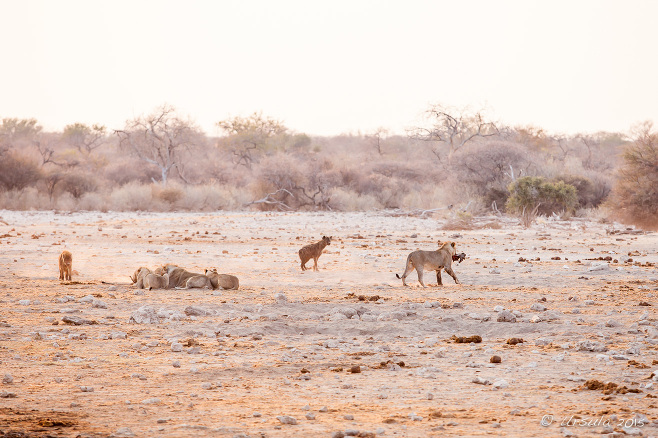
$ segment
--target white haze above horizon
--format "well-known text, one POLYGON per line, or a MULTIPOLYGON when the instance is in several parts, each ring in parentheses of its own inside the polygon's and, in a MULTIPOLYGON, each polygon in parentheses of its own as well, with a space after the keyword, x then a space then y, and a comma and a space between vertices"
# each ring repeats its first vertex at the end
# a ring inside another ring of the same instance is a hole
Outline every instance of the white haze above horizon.
POLYGON ((400 134, 417 123, 430 104, 439 103, 460 107, 486 108, 488 116, 512 126, 533 125, 554 133, 570 134, 603 131, 626 132, 633 124, 647 120, 658 121, 658 59, 656 55, 658 2, 643 0, 518 1, 514 0, 418 1, 188 1, 0 0, 0 37, 3 43, 0 77, 0 117, 36 118, 46 130, 59 130, 71 123, 103 124, 112 129, 122 128, 127 120, 146 113, 167 102, 192 119, 209 135, 218 135, 217 121, 256 112, 281 120, 289 129, 314 135, 369 132, 381 127, 400 134))

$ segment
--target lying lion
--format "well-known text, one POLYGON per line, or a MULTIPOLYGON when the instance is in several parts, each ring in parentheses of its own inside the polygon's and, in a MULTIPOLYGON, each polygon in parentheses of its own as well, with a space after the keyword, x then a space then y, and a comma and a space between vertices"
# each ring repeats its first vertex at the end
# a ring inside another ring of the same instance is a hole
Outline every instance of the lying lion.
POLYGON ((142 289, 144 288, 144 280, 146 276, 153 273, 149 268, 143 267, 139 267, 132 276, 130 276, 131 281, 135 284, 137 288, 142 289))
POLYGON ((63 251, 59 257, 59 279, 64 280, 71 281, 72 269, 72 256, 71 252, 67 251, 63 251))
POLYGON ((167 289, 169 282, 169 274, 165 273, 164 275, 159 275, 155 273, 149 273, 144 277, 143 282, 143 287, 148 290, 157 289, 167 289))
POLYGON ((397 278, 402 280, 404 286, 408 286, 405 281, 406 278, 415 268, 417 271, 419 283, 424 287, 423 277, 424 269, 437 271, 437 285, 442 286, 441 269, 444 269, 454 280, 456 284, 460 284, 451 266, 452 265, 453 257, 456 253, 455 242, 445 242, 436 251, 428 251, 420 250, 410 253, 407 258, 405 271, 401 276, 396 274, 397 278))
POLYGON ((164 272, 169 276, 168 288, 184 289, 197 288, 205 288, 212 289, 212 285, 210 280, 206 275, 190 272, 176 265, 165 265, 163 268, 164 272))
POLYGON ((206 269, 205 274, 210 280, 211 284, 214 289, 220 288, 226 290, 237 290, 239 287, 239 281, 237 277, 232 275, 224 274, 218 274, 217 270, 213 268, 214 269, 206 269))

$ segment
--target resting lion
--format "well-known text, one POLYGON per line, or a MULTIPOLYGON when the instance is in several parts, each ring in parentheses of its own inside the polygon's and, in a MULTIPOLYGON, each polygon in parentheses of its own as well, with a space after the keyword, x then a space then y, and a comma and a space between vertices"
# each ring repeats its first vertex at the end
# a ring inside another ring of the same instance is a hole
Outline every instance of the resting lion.
POLYGON ((153 273, 149 268, 143 267, 139 267, 132 276, 130 276, 131 281, 134 283, 137 288, 142 289, 144 288, 144 280, 146 276, 153 273))
POLYGON ((455 242, 445 242, 436 251, 428 251, 420 250, 410 253, 407 258, 405 271, 401 276, 396 274, 397 278, 402 279, 403 285, 407 286, 405 279, 416 268, 418 275, 418 279, 421 285, 425 287, 423 280, 423 273, 425 269, 430 270, 435 270, 437 273, 437 285, 442 285, 441 270, 443 268, 454 279, 456 284, 460 284, 451 266, 452 265, 453 257, 456 253, 455 242))
POLYGON ((211 290, 212 286, 209 278, 203 274, 193 273, 175 265, 166 265, 163 267, 165 273, 169 275, 168 288, 184 289, 197 288, 207 288, 211 290))
POLYGON ((239 281, 237 277, 232 275, 224 274, 218 274, 217 269, 206 269, 205 274, 210 280, 211 284, 214 289, 220 288, 226 290, 237 290, 239 287, 239 281))
POLYGON ((155 273, 150 273, 145 276, 143 280, 143 287, 149 290, 156 289, 165 289, 168 287, 169 279, 169 274, 165 273, 164 275, 159 275, 155 273))
POLYGON ((63 251, 60 255, 59 260, 59 279, 64 280, 71 281, 72 269, 72 256, 71 252, 67 251, 63 251))

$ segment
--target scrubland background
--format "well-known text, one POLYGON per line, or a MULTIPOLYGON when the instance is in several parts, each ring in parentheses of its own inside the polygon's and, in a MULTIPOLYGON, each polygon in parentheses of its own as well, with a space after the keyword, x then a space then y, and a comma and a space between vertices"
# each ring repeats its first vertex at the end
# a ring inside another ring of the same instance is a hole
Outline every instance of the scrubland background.
POLYGON ((641 123, 624 132, 605 132, 570 135, 553 135, 536 126, 512 127, 490 121, 480 112, 434 105, 426 112, 426 119, 403 135, 390 135, 386 130, 322 137, 293 132, 284 123, 258 113, 218 121, 216 136, 201 131, 192 120, 183 117, 166 104, 151 113, 128 121, 119 129, 73 122, 60 132, 46 132, 35 119, 4 118, 0 124, 0 208, 16 210, 181 211, 205 211, 250 209, 289 211, 295 210, 360 211, 396 209, 406 214, 446 214, 458 226, 468 227, 472 216, 515 214, 528 224, 538 215, 585 216, 597 220, 617 220, 655 229, 658 210, 658 137, 651 122, 641 123))

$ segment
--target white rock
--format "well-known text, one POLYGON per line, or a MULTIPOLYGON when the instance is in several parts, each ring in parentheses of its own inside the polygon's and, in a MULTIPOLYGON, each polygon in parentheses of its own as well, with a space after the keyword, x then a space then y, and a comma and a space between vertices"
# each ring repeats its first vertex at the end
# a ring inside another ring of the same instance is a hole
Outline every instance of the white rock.
POLYGON ((503 389, 508 387, 510 385, 509 384, 506 380, 502 379, 498 379, 494 381, 493 386, 494 389, 503 389))
POLYGON ((497 321, 500 322, 512 322, 512 323, 516 322, 517 318, 513 313, 507 310, 501 310, 498 315, 497 317, 497 321))
POLYGON ((532 310, 538 311, 542 312, 546 310, 546 307, 543 305, 539 303, 535 303, 529 308, 532 310))
POLYGON ((285 294, 281 293, 276 293, 274 296, 275 301, 279 304, 284 304, 288 303, 288 300, 285 294))
POLYGON ((154 308, 150 306, 143 306, 133 312, 129 320, 130 323, 145 324, 155 324, 159 323, 159 318, 154 308))
POLYGON ((496 312, 503 312, 501 311, 505 310, 503 306, 498 305, 494 307, 493 311, 496 312))
POLYGON ((277 416, 277 419, 283 424, 295 425, 298 423, 297 422, 295 418, 291 416, 284 415, 282 416, 277 416))
POLYGON ((485 385, 491 385, 492 383, 488 380, 478 376, 472 379, 472 383, 480 384, 485 385))

